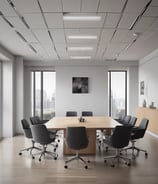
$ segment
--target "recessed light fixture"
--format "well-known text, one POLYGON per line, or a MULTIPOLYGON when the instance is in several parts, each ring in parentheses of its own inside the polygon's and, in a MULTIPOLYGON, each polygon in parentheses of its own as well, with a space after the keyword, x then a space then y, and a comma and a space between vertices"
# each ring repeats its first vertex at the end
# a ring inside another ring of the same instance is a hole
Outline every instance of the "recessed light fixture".
POLYGON ((97 39, 97 36, 95 35, 70 35, 66 38, 71 39, 97 39))
POLYGON ((91 56, 70 56, 71 59, 91 59, 91 56))
POLYGON ((68 51, 90 51, 94 49, 93 47, 68 47, 68 51))
POLYGON ((101 16, 63 16, 63 20, 68 21, 100 21, 101 20, 101 16))

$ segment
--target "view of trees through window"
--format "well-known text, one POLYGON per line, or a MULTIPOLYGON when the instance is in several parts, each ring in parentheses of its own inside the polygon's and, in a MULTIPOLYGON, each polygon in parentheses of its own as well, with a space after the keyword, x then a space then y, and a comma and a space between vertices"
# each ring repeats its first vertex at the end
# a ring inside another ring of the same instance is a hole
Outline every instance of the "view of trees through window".
POLYGON ((55 85, 56 77, 56 73, 53 71, 32 71, 32 115, 34 116, 38 115, 37 116, 41 117, 41 119, 48 120, 55 116, 55 89, 56 83, 55 85))
POLYGON ((108 75, 109 79, 109 115, 113 118, 119 118, 123 116, 124 115, 126 115, 127 111, 127 76, 126 71, 109 71, 108 75))

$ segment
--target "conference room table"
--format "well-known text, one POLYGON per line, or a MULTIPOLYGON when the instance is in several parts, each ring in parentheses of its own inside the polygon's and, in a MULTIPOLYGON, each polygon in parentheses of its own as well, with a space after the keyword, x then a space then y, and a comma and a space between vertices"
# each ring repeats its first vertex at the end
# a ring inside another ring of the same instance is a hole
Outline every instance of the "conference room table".
MULTIPOLYGON (((91 117, 84 117, 85 121, 84 122, 80 122, 79 119, 79 117, 55 117, 50 120, 46 123, 46 127, 50 130, 63 130, 64 132, 64 139, 66 135, 66 128, 72 126, 73 126, 77 127, 82 126, 86 127, 87 133, 89 139, 89 143, 87 148, 79 151, 82 154, 88 154, 92 155, 96 154, 96 131, 99 130, 105 130, 107 134, 108 133, 111 132, 111 131, 115 126, 120 125, 119 123, 110 117, 106 116, 95 116, 91 117)), ((73 154, 76 152, 73 150, 69 149, 66 145, 65 141, 64 140, 63 149, 63 154, 67 155, 69 154, 73 154)))

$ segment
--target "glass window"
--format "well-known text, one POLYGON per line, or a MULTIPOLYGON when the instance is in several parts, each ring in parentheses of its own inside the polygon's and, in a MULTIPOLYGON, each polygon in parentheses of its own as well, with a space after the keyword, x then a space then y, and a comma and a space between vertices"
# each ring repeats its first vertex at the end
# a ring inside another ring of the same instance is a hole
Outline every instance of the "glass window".
POLYGON ((109 115, 114 118, 117 118, 122 117, 122 116, 127 114, 127 75, 126 71, 109 71, 108 75, 109 79, 109 115))
POLYGON ((56 77, 56 73, 52 71, 33 71, 31 75, 32 75, 32 114, 33 116, 37 115, 38 116, 42 119, 46 120, 50 119, 55 116, 55 93, 56 83, 55 85, 56 77))

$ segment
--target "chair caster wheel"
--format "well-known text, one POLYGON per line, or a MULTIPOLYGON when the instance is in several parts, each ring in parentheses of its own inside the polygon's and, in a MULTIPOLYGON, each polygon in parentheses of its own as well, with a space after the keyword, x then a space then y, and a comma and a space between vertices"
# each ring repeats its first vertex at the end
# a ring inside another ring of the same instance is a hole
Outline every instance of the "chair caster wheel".
POLYGON ((39 159, 39 162, 41 162, 41 159, 39 159))
POLYGON ((145 153, 146 158, 148 155, 148 153, 145 153))
POLYGON ((115 167, 115 165, 113 164, 111 164, 111 167, 115 167))
POLYGON ((60 142, 60 140, 57 141, 60 142))
POLYGON ((66 165, 63 167, 66 169, 69 167, 66 165))
POLYGON ((88 163, 90 163, 90 160, 88 160, 88 163))
POLYGON ((88 166, 86 164, 85 169, 88 169, 88 166))
POLYGON ((19 154, 20 155, 22 155, 21 151, 19 154))
POLYGON ((34 155, 33 157, 32 155, 32 159, 35 159, 34 155))
POLYGON ((54 152, 56 152, 56 148, 54 148, 54 152))
POLYGON ((104 160, 104 163, 108 162, 106 161, 108 160, 104 160))
POLYGON ((126 165, 130 167, 131 165, 131 163, 126 163, 128 164, 126 165))
POLYGON ((54 160, 57 160, 57 157, 54 157, 54 160))

